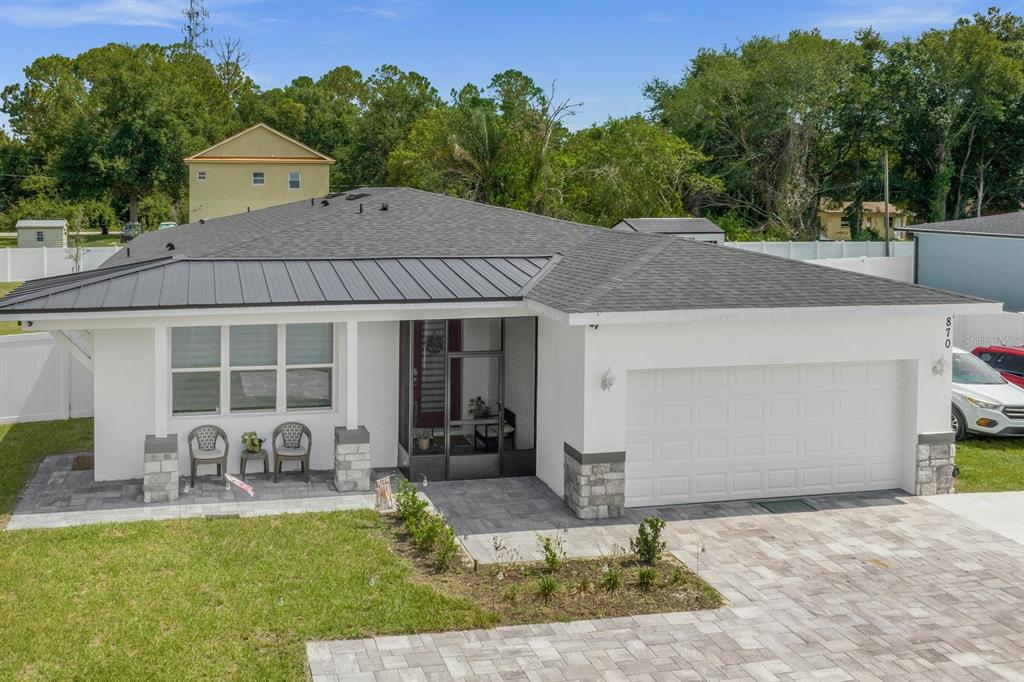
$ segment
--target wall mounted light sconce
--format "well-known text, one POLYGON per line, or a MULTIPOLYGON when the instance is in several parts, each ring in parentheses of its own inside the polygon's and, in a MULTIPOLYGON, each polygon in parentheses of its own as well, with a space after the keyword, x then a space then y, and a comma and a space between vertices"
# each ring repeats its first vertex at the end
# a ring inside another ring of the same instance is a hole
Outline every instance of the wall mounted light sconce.
POLYGON ((944 356, 939 358, 935 363, 931 369, 932 373, 939 376, 943 376, 948 368, 948 362, 944 356))
POLYGON ((609 391, 615 383, 616 378, 614 374, 611 369, 607 369, 602 376, 601 380, 601 384, 602 390, 609 391))

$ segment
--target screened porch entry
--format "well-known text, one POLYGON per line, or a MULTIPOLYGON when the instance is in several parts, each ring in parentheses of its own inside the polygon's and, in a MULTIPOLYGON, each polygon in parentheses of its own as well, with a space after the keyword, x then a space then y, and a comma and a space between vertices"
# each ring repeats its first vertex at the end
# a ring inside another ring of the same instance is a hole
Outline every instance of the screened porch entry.
POLYGON ((399 468, 411 481, 448 480, 535 475, 536 319, 531 317, 407 321, 401 324, 399 351, 399 468))

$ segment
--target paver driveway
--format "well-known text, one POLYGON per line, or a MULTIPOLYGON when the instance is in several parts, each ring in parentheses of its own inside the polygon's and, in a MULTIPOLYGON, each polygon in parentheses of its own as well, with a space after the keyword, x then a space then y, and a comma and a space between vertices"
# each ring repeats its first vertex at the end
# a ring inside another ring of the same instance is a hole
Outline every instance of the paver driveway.
MULTIPOLYGON (((307 649, 314 681, 414 679, 654 680, 669 679, 874 679, 927 680, 1024 679, 1024 547, 919 499, 889 494, 854 505, 806 513, 733 515, 670 521, 667 530, 668 545, 693 567, 693 548, 704 545, 700 573, 725 595, 729 605, 718 610, 404 637, 389 637, 310 644, 307 649)), ((588 528, 574 528, 568 535, 587 533, 588 528)))

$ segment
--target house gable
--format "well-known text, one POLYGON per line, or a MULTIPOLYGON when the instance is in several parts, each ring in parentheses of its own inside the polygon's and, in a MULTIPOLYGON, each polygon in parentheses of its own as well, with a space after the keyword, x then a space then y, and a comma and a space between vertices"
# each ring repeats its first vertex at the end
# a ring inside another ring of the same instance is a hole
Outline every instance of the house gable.
POLYGON ((222 162, 260 160, 264 161, 277 159, 282 160, 331 164, 333 159, 261 123, 243 131, 185 159, 186 163, 203 162, 222 162))

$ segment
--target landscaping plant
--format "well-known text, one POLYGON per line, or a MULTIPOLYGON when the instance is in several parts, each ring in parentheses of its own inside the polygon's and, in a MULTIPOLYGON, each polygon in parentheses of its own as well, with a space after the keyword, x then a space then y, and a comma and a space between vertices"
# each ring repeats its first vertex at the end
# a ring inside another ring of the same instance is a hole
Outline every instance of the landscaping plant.
POLYGON ((553 574, 549 573, 544 573, 537 579, 537 592, 543 602, 548 602, 559 590, 559 583, 553 574))
POLYGON ((447 570, 458 555, 459 548, 459 544, 453 527, 437 516, 440 524, 433 542, 435 565, 439 571, 447 570))
POLYGON ((607 565, 603 568, 600 583, 601 587, 608 592, 613 592, 619 589, 622 583, 622 574, 621 569, 614 565, 607 565))
POLYGON ((659 577, 659 573, 654 567, 645 566, 638 569, 636 573, 637 586, 644 590, 650 590, 655 586, 659 577))
POLYGON ((565 553, 563 548, 564 540, 561 534, 550 536, 542 534, 537 534, 537 539, 541 547, 543 555, 543 560, 547 568, 551 572, 556 572, 561 565, 565 557, 565 553))
POLYGON ((639 525, 636 539, 630 539, 630 551, 635 554, 638 561, 647 565, 653 565, 660 559, 661 553, 665 547, 665 543, 661 539, 661 533, 665 526, 665 521, 657 517, 648 516, 643 519, 639 525))

